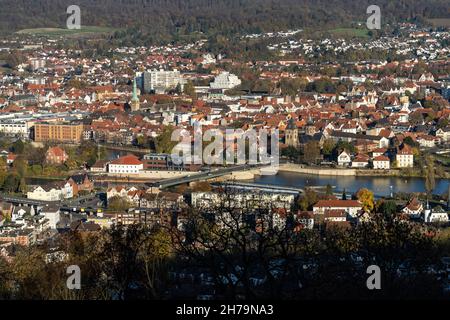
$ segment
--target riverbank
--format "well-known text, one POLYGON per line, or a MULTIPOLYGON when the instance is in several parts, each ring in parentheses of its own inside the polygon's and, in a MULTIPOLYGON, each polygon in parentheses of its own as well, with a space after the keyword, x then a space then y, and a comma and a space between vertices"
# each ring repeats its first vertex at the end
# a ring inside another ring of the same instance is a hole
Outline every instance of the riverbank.
MULTIPOLYGON (((325 176, 345 176, 388 177, 399 177, 404 178, 409 177, 420 178, 424 178, 424 176, 413 170, 408 171, 399 169, 382 170, 368 169, 342 168, 334 168, 312 167, 307 166, 299 164, 288 163, 280 165, 279 172, 291 172, 295 173, 312 175, 325 176)), ((450 178, 450 174, 447 172, 445 177, 438 177, 441 178, 450 178)))
MULTIPOLYGON (((273 176, 265 175, 256 176, 253 182, 265 185, 276 185, 303 188, 314 186, 335 186, 334 192, 341 193, 345 190, 349 194, 355 193, 362 188, 366 188, 372 191, 378 197, 386 197, 396 193, 422 193, 426 191, 425 183, 425 179, 417 177, 383 176, 354 176, 308 174, 289 171, 280 171, 278 174, 273 176)), ((444 179, 436 178, 436 184, 433 193, 437 195, 448 194, 450 179, 444 179)))

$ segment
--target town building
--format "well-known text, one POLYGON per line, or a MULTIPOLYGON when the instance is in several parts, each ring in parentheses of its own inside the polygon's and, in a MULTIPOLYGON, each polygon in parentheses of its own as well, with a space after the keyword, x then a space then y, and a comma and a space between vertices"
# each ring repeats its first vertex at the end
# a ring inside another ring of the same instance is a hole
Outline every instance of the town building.
POLYGON ((212 89, 219 89, 226 90, 231 89, 241 84, 241 80, 235 75, 228 72, 223 72, 219 74, 219 75, 215 77, 214 81, 210 83, 211 90, 212 89))
POLYGON ((351 158, 349 154, 349 153, 345 152, 347 151, 342 151, 338 156, 337 161, 339 166, 349 166, 351 162, 351 158))
POLYGON ((56 141, 54 142, 81 143, 83 132, 83 124, 71 123, 36 123, 34 126, 34 141, 39 142, 56 141))
POLYGON ((46 152, 45 159, 46 163, 56 165, 60 165, 66 162, 69 158, 65 150, 59 147, 50 147, 46 152))
POLYGON ((397 149, 396 160, 396 164, 398 168, 402 168, 413 167, 414 163, 414 156, 412 151, 411 148, 406 145, 403 145, 403 147, 397 149))
POLYGON ((362 206, 360 202, 356 200, 319 200, 313 207, 313 214, 324 214, 328 210, 342 210, 346 213, 352 217, 356 217, 362 211, 362 206))
POLYGON ((159 93, 163 93, 170 89, 175 89, 179 85, 181 90, 183 90, 185 82, 181 75, 179 71, 175 69, 171 71, 161 70, 155 70, 147 71, 142 73, 142 84, 143 92, 146 93, 154 92, 159 93))
POLYGON ((373 168, 376 169, 381 169, 386 170, 390 169, 390 159, 387 157, 383 155, 379 155, 373 159, 373 168))
POLYGON ((139 174, 140 171, 143 170, 143 162, 139 160, 137 156, 131 155, 128 155, 121 157, 112 161, 108 164, 108 173, 127 174, 139 174))
POLYGON ((89 178, 87 174, 77 174, 79 175, 74 175, 68 178, 67 181, 72 187, 73 191, 73 195, 76 196, 81 192, 83 192, 88 193, 92 191, 94 187, 94 182, 89 178))
POLYGON ((27 192, 27 198, 35 200, 48 201, 60 201, 64 199, 73 198, 73 190, 71 184, 67 182, 55 182, 46 185, 40 186, 33 186, 30 191, 27 192))
POLYGON ((419 218, 421 215, 423 211, 423 204, 415 197, 414 197, 410 199, 406 205, 402 210, 402 212, 410 217, 415 218, 419 218))

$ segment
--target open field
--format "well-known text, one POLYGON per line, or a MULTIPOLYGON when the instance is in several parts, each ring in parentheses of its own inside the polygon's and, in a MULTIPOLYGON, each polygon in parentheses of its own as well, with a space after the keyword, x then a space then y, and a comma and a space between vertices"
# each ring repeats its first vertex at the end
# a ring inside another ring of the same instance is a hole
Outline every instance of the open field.
POLYGON ((433 19, 427 19, 427 21, 431 23, 433 26, 438 27, 450 27, 450 18, 437 18, 433 19))
POLYGON ((368 34, 369 30, 364 28, 365 29, 353 28, 335 28, 337 29, 332 29, 327 31, 337 36, 352 37, 364 38, 368 38, 368 34))
POLYGON ((24 29, 17 32, 19 34, 33 35, 42 36, 65 36, 82 35, 91 34, 110 33, 115 31, 118 29, 106 27, 90 26, 84 26, 79 29, 75 29, 53 28, 42 28, 24 29))

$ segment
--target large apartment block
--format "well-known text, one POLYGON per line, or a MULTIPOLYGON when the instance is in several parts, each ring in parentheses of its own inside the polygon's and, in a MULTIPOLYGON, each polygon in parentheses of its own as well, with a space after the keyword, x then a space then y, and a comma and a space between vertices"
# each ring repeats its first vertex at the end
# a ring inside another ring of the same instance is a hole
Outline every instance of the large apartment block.
POLYGON ((52 141, 77 143, 81 142, 83 133, 83 124, 59 123, 40 123, 34 125, 34 141, 39 142, 52 141))
POLYGON ((182 90, 184 85, 184 80, 178 70, 175 69, 171 71, 161 70, 155 70, 147 71, 142 74, 142 81, 143 91, 146 93, 155 91, 156 92, 163 92, 170 89, 175 89, 179 83, 182 90))

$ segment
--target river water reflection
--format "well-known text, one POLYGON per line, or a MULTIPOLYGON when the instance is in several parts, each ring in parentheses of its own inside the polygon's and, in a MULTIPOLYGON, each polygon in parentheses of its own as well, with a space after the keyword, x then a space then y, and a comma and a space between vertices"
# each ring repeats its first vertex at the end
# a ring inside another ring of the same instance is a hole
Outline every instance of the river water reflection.
MULTIPOLYGON (((329 184, 336 187, 335 192, 342 192, 344 188, 349 194, 357 191, 361 188, 367 188, 373 191, 375 195, 379 197, 384 196, 389 196, 391 192, 391 185, 393 193, 400 192, 410 193, 415 192, 425 192, 425 180, 421 178, 382 177, 352 176, 322 176, 302 174, 298 174, 290 172, 280 172, 276 175, 272 176, 265 175, 256 177, 254 183, 296 187, 317 186, 325 186, 329 184)), ((448 191, 449 183, 449 179, 436 179, 436 187, 432 193, 440 195, 448 191)))

